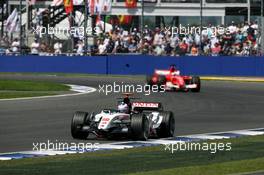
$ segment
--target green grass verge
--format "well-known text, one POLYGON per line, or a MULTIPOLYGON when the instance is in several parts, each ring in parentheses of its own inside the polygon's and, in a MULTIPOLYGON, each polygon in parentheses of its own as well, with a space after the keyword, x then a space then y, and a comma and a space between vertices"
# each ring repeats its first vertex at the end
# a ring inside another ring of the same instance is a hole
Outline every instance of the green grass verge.
POLYGON ((109 74, 94 74, 76 73, 44 73, 19 73, 13 72, 15 73, 9 72, 0 72, 0 75, 26 75, 31 76, 29 75, 40 76, 50 76, 67 77, 89 77, 93 78, 104 77, 123 78, 136 79, 140 78, 144 78, 147 76, 145 75, 127 75, 109 74))
POLYGON ((253 137, 246 137, 238 139, 220 140, 218 142, 232 142, 232 150, 227 152, 217 152, 215 155, 205 151, 195 151, 177 152, 173 154, 164 150, 165 146, 153 147, 147 147, 132 149, 109 151, 101 151, 94 153, 75 154, 71 155, 55 156, 39 158, 31 158, 19 160, 4 161, 0 162, 0 175, 11 174, 17 175, 34 174, 43 174, 70 175, 77 174, 81 175, 94 174, 98 175, 125 174, 135 174, 150 175, 154 174, 175 175, 179 174, 182 175, 221 175, 234 173, 258 171, 264 171, 264 136, 257 136, 253 137))
MULTIPOLYGON (((25 75, 44 76, 49 76, 68 77, 79 77, 96 78, 101 77, 106 78, 104 77, 119 78, 124 78, 134 80, 145 80, 146 76, 147 75, 127 75, 109 74, 110 75, 102 74, 91 74, 71 73, 16 73, 4 72, 0 72, 0 75, 25 75)), ((231 77, 233 76, 227 77, 222 77, 218 75, 212 75, 210 76, 200 76, 201 80, 204 81, 231 81, 236 82, 259 83, 264 83, 264 78, 262 77, 231 77)))
POLYGON ((58 93, 42 92, 29 92, 31 91, 27 92, 1 92, 0 90, 0 99, 4 99, 19 98, 32 97, 45 96, 58 95, 58 93))
POLYGON ((52 95, 56 95, 61 93, 62 92, 69 91, 70 87, 58 83, 44 82, 29 81, 15 80, 0 80, 0 99, 12 98, 31 97, 41 96, 52 95))

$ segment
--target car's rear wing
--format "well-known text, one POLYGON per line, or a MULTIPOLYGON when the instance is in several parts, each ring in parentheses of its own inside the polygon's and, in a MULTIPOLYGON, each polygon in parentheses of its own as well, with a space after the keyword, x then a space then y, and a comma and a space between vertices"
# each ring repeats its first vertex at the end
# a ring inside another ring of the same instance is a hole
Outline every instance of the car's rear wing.
POLYGON ((170 71, 168 70, 155 70, 155 74, 160 75, 166 76, 166 75, 170 74, 170 71))
POLYGON ((135 111, 151 110, 152 111, 159 111, 163 110, 162 104, 161 103, 153 102, 133 102, 132 105, 132 110, 135 111))

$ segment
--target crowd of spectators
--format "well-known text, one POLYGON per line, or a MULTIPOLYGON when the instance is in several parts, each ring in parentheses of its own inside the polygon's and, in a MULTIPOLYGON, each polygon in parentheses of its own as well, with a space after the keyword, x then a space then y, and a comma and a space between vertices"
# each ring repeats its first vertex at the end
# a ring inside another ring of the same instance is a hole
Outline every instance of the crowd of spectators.
MULTIPOLYGON (((152 30, 146 25, 143 32, 142 32, 136 28, 134 28, 129 31, 125 30, 121 27, 117 25, 111 32, 103 32, 97 36, 96 35, 94 45, 88 47, 88 54, 96 55, 115 54, 144 54, 160 56, 196 56, 200 55, 213 56, 249 56, 260 55, 260 34, 257 22, 238 24, 233 23, 228 26, 219 26, 215 27, 209 24, 202 32, 194 32, 182 34, 174 33, 166 28, 156 28, 152 30), (216 30, 216 28, 225 29, 224 33, 216 30)), ((53 54, 58 55, 64 53, 61 42, 56 42, 51 46, 49 46, 40 40, 36 38, 33 43, 29 47, 31 50, 31 54, 37 54, 41 55, 46 54, 53 54)), ((10 54, 19 52, 20 43, 17 38, 11 41, 6 38, 0 39, 0 45, 7 49, 0 52, 5 52, 5 54, 10 54)), ((74 44, 75 48, 71 53, 75 52, 78 55, 85 55, 85 45, 83 40, 79 40, 74 44)))
POLYGON ((135 28, 131 32, 126 31, 119 27, 116 27, 113 31, 101 36, 98 40, 95 46, 95 51, 99 54, 134 53, 140 53, 161 56, 159 55, 174 56, 197 56, 199 55, 216 56, 222 55, 227 56, 242 56, 259 55, 260 36, 259 29, 257 22, 252 22, 250 25, 246 22, 242 24, 235 24, 233 21, 232 24, 228 26, 220 26, 214 27, 210 24, 200 32, 195 32, 184 34, 173 33, 167 28, 157 28, 154 30, 150 30, 146 25, 143 33, 143 37, 141 37, 141 32, 135 28), (223 30, 219 31, 214 29, 221 29, 225 29, 223 30))

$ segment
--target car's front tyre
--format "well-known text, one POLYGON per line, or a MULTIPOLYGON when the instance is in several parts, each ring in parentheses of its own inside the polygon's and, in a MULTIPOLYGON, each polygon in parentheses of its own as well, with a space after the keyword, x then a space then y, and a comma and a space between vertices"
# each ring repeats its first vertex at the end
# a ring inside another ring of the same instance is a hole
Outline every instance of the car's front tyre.
POLYGON ((86 139, 88 137, 89 133, 84 131, 82 131, 82 128, 86 121, 86 119, 88 115, 88 113, 86 112, 82 112, 78 111, 77 113, 76 111, 72 119, 71 128, 71 134, 73 138, 78 139, 86 139))
POLYGON ((162 121, 159 127, 158 129, 157 127, 157 136, 160 138, 172 137, 174 136, 175 126, 175 120, 172 112, 168 111, 161 112, 160 114, 163 118, 162 117, 162 121))
POLYGON ((193 92, 200 92, 201 86, 201 82, 200 77, 194 76, 193 78, 192 76, 191 82, 192 84, 196 84, 198 86, 195 88, 190 90, 193 92))

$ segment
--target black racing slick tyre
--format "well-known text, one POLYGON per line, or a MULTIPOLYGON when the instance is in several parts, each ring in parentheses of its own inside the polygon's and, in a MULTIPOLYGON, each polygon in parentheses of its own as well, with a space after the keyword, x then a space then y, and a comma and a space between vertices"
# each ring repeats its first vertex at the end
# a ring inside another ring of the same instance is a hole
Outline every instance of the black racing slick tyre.
POLYGON ((162 121, 159 128, 157 128, 157 136, 160 138, 173 137, 175 128, 175 120, 172 112, 168 111, 164 112, 166 111, 162 112, 161 111, 160 116, 164 117, 162 119, 162 121))
POLYGON ((148 85, 152 86, 153 84, 152 80, 152 76, 148 75, 146 77, 146 81, 147 85, 148 85))
POLYGON ((190 90, 193 92, 200 92, 201 86, 201 82, 200 77, 198 77, 194 76, 193 78, 192 76, 191 82, 192 84, 196 84, 197 86, 197 88, 193 89, 190 90))
POLYGON ((146 90, 150 90, 153 84, 152 77, 152 76, 147 75, 146 77, 146 81, 147 87, 146 85, 146 90))
POLYGON ((89 133, 87 132, 82 131, 82 126, 85 124, 87 116, 88 116, 88 113, 86 112, 82 112, 78 111, 77 113, 76 111, 72 119, 71 128, 71 134, 73 138, 78 139, 86 139, 88 137, 89 133))
POLYGON ((131 134, 133 140, 141 140, 143 141, 148 139, 149 135, 149 122, 145 114, 135 114, 131 116, 131 134))
POLYGON ((166 84, 166 77, 164 76, 159 76, 158 79, 158 85, 160 86, 166 84))
POLYGON ((164 88, 165 86, 164 85, 166 84, 166 77, 164 76, 159 76, 158 79, 158 83, 157 84, 160 91, 165 89, 164 88), (162 88, 163 85, 164 87, 162 88))

